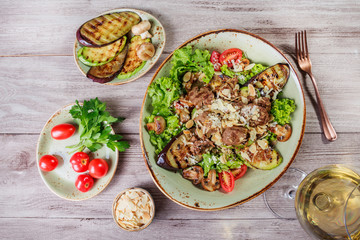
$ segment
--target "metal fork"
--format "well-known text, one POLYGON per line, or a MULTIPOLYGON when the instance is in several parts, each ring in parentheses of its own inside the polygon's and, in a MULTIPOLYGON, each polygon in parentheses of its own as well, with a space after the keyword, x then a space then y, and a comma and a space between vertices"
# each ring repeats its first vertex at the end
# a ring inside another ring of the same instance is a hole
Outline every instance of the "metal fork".
POLYGON ((333 141, 337 139, 337 135, 335 130, 330 121, 328 116, 326 112, 318 90, 317 84, 313 75, 312 74, 311 69, 312 65, 309 56, 307 42, 306 31, 302 31, 295 34, 295 39, 296 57, 299 65, 301 69, 309 75, 312 81, 315 91, 322 125, 325 137, 330 141, 333 141))

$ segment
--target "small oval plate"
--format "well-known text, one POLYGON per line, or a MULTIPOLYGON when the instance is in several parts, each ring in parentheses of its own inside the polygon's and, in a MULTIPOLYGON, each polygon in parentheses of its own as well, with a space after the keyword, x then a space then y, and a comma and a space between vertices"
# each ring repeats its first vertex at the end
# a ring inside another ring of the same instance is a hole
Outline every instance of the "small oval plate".
POLYGON ((78 127, 75 121, 72 117, 69 111, 74 104, 69 105, 65 106, 52 115, 45 125, 40 134, 37 145, 37 166, 41 177, 48 188, 59 197, 69 200, 78 201, 88 199, 95 196, 105 189, 112 179, 115 173, 118 163, 118 151, 113 151, 109 148, 105 146, 93 153, 85 150, 83 151, 89 154, 91 160, 95 158, 101 158, 107 161, 109 168, 108 173, 102 179, 94 179, 94 185, 90 191, 84 193, 79 191, 75 186, 75 182, 78 175, 87 173, 78 173, 73 170, 69 160, 74 153, 69 153, 74 150, 67 147, 78 143, 80 136, 78 132, 78 127), (55 126, 63 123, 69 123, 75 125, 77 129, 73 136, 64 140, 56 140, 51 137, 51 129, 55 126), (42 156, 48 154, 53 155, 57 157, 59 161, 57 168, 50 172, 42 171, 39 167, 39 161, 42 156))
MULTIPOLYGON (((134 12, 140 16, 142 20, 149 20, 151 24, 151 29, 148 31, 154 36, 150 39, 155 48, 155 54, 151 59, 147 61, 144 67, 138 72, 134 75, 129 78, 125 79, 121 79, 121 80, 116 77, 111 81, 103 84, 110 85, 119 85, 127 83, 135 80, 141 77, 149 71, 155 64, 158 60, 164 50, 166 39, 165 31, 162 25, 159 20, 152 15, 144 11, 135 9, 125 8, 116 9, 107 11, 97 16, 99 16, 110 13, 119 12, 129 11, 134 12)), ((82 73, 85 77, 90 68, 91 67, 87 66, 80 61, 77 56, 77 51, 83 46, 75 39, 74 51, 74 55, 75 61, 78 67, 82 73)), ((131 32, 131 36, 133 36, 131 32)))

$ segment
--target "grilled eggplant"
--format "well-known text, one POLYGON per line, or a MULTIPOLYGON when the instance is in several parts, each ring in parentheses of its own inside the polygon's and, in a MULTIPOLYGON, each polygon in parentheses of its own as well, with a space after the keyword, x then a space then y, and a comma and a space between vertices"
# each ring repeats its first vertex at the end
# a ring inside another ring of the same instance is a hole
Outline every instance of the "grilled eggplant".
POLYGON ((122 51, 122 52, 115 57, 112 61, 104 65, 91 67, 87 74, 87 77, 91 79, 95 82, 101 83, 105 83, 110 81, 114 79, 121 70, 127 54, 128 49, 127 45, 122 51))
POLYGON ((139 23, 141 19, 136 13, 132 12, 122 12, 118 13, 112 13, 103 15, 90 20, 82 25, 78 30, 76 35, 79 42, 83 45, 89 47, 100 47, 111 43, 117 40, 122 37, 130 31, 133 26, 139 23))
POLYGON ((146 42, 150 42, 150 39, 143 39, 139 36, 135 36, 131 39, 128 53, 122 70, 118 76, 118 79, 125 79, 130 77, 134 75, 143 68, 146 63, 146 61, 141 60, 137 55, 137 49, 142 43, 146 42))
POLYGON ((247 85, 252 84, 254 87, 260 91, 261 96, 266 96, 271 97, 276 96, 276 93, 280 92, 287 82, 288 79, 290 75, 290 70, 288 65, 286 64, 279 63, 268 68, 252 78, 245 84, 247 85))
POLYGON ((100 48, 84 47, 78 50, 77 54, 80 61, 89 66, 100 66, 105 64, 111 61, 122 51, 125 46, 127 37, 125 36, 113 43, 100 48))

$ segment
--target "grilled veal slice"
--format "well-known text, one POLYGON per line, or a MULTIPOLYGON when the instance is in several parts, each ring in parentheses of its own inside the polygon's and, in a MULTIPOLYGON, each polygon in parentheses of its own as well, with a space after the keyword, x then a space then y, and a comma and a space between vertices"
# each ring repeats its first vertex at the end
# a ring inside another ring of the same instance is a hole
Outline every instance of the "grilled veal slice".
POLYGON ((146 42, 150 42, 150 39, 143 39, 139 36, 134 36, 130 41, 128 53, 122 70, 120 73, 117 78, 120 79, 125 79, 131 77, 143 68, 146 62, 146 61, 141 60, 137 55, 137 47, 143 43, 146 42))
POLYGON ((78 30, 76 35, 77 39, 82 45, 90 47, 100 47, 111 43, 117 40, 122 37, 130 31, 133 26, 139 23, 141 19, 136 13, 132 12, 122 12, 116 13, 106 14, 95 18, 90 20, 82 25, 78 30))
POLYGON ((125 36, 113 43, 102 47, 97 48, 89 47, 82 47, 82 48, 78 50, 77 54, 80 61, 89 66, 100 66, 105 64, 113 60, 123 49, 126 43, 126 38, 125 36))
POLYGON ((114 79, 119 72, 120 72, 126 57, 128 49, 127 45, 122 51, 121 53, 116 56, 113 60, 108 63, 104 65, 91 67, 87 74, 87 77, 91 79, 95 82, 101 83, 105 83, 110 81, 114 79))

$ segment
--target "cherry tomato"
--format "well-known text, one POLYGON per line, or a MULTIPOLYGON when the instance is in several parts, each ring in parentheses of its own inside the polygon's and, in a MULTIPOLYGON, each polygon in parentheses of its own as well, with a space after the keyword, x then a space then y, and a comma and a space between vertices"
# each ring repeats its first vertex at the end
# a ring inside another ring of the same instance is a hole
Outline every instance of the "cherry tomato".
POLYGON ((210 58, 211 63, 214 65, 214 70, 216 71, 220 71, 221 64, 219 62, 220 53, 216 51, 213 51, 210 58))
POLYGON ((75 182, 75 185, 78 190, 82 192, 86 192, 90 190, 93 186, 94 182, 93 178, 90 175, 86 174, 82 174, 78 176, 75 182))
POLYGON ((89 166, 88 171, 89 169, 89 174, 94 178, 101 178, 105 176, 107 174, 108 170, 108 166, 107 162, 103 159, 94 159, 90 162, 89 166))
POLYGON ((87 154, 83 152, 77 152, 71 157, 70 162, 72 165, 73 170, 76 172, 84 172, 88 170, 88 166, 89 166, 90 159, 88 155, 89 154, 87 154))
POLYGON ((234 188, 234 181, 235 181, 234 177, 232 173, 228 171, 224 171, 219 174, 220 184, 223 189, 227 192, 231 192, 234 188))
POLYGON ((225 64, 229 67, 231 67, 233 66, 232 61, 233 59, 235 62, 240 60, 242 57, 242 52, 240 49, 236 48, 232 48, 227 50, 226 50, 220 55, 219 60, 219 61, 222 65, 225 64))
POLYGON ((247 170, 247 166, 244 164, 242 165, 240 166, 242 167, 235 169, 231 169, 231 171, 233 175, 235 180, 239 179, 240 178, 245 174, 247 170))
POLYGON ((58 164, 58 160, 55 156, 49 155, 45 155, 41 157, 39 161, 39 166, 41 170, 49 172, 49 171, 53 171, 57 166, 58 164))
POLYGON ((52 138, 56 139, 57 140, 63 140, 68 138, 72 136, 75 132, 76 128, 71 124, 65 123, 66 124, 61 124, 57 125, 52 128, 51 133, 52 138))

